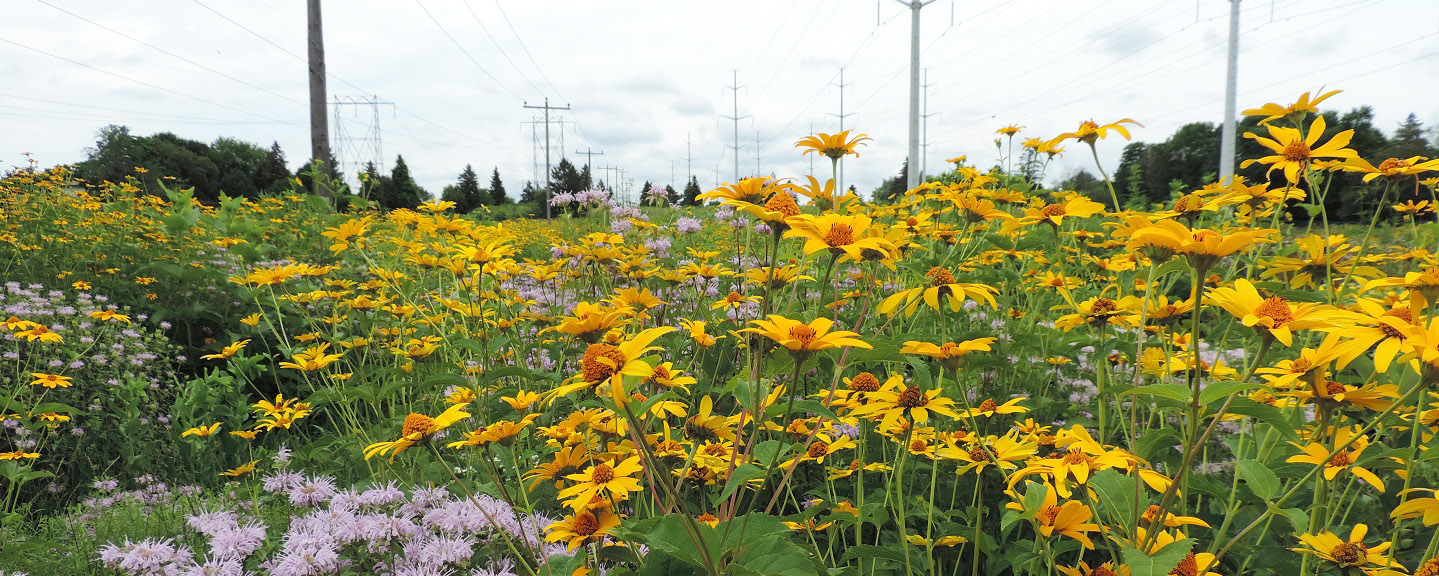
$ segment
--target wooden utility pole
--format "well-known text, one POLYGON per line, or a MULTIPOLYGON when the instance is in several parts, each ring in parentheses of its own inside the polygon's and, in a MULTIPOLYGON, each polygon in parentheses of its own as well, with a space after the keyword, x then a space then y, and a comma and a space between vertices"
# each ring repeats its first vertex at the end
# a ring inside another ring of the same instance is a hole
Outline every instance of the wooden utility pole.
POLYGON ((562 107, 553 107, 548 104, 548 97, 546 97, 544 106, 532 106, 523 101, 523 107, 527 109, 540 109, 544 110, 545 133, 546 199, 546 219, 548 220, 552 218, 550 202, 552 195, 552 170, 550 162, 550 133, 549 129, 550 119, 550 110, 571 110, 568 104, 562 107))
MULTIPOLYGON (((327 108, 326 73, 321 17, 321 7, 320 0, 308 0, 307 18, 308 22, 308 50, 310 126, 311 135, 312 161, 319 161, 321 174, 328 174, 330 153, 327 108)), ((332 198, 332 191, 323 183, 321 178, 313 178, 314 193, 326 198, 332 198)))

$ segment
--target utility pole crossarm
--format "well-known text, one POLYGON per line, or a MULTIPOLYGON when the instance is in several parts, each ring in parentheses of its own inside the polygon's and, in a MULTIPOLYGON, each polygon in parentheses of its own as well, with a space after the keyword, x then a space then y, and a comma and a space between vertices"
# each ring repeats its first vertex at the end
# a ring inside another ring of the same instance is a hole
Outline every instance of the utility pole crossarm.
POLYGON ((523 107, 527 109, 540 109, 544 110, 545 133, 546 185, 546 216, 547 220, 552 217, 550 203, 552 183, 552 178, 550 160, 550 142, 549 123, 550 125, 549 112, 552 110, 571 110, 568 104, 562 107, 550 106, 546 97, 544 106, 533 106, 523 101, 523 107))

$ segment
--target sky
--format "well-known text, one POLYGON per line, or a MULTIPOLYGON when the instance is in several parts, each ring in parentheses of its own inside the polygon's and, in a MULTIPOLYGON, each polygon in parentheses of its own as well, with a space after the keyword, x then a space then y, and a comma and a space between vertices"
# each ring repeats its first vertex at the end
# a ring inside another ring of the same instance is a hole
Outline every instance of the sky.
MULTIPOLYGON (((331 131, 346 169, 375 155, 369 138, 377 118, 384 167, 402 153, 419 183, 435 195, 469 163, 483 176, 497 168, 512 195, 544 168, 544 122, 532 105, 570 106, 550 114, 551 163, 565 157, 582 166, 590 149, 598 178, 613 182, 622 169, 632 197, 642 181, 681 186, 692 172, 705 190, 736 178, 762 173, 795 178, 811 173, 812 162, 793 143, 808 134, 845 128, 873 138, 845 166, 844 182, 866 194, 899 169, 906 156, 911 10, 895 0, 343 0, 323 4, 329 99, 378 98, 392 106, 346 105, 331 110, 331 131)), ((6 16, 0 24, 0 170, 25 163, 27 151, 43 166, 81 161, 102 125, 124 124, 140 135, 167 131, 206 143, 222 136, 282 146, 293 169, 309 156, 305 2, 298 0, 4 0, 6 16)), ((944 159, 962 155, 984 168, 997 160, 994 130, 1011 123, 1027 127, 1019 137, 1053 137, 1090 118, 1104 123, 1128 117, 1145 125, 1133 131, 1136 141, 1160 142, 1185 122, 1222 120, 1229 2, 1212 0, 936 0, 921 11, 920 41, 927 114, 922 162, 930 173, 944 169, 944 159)), ((1431 127, 1439 119, 1439 3, 1432 0, 1245 0, 1241 3, 1238 108, 1290 102, 1306 90, 1343 89, 1325 105, 1344 110, 1363 105, 1374 107, 1377 126, 1389 132, 1411 112, 1431 127)), ((1095 164, 1088 152, 1074 146, 1048 169, 1052 179, 1095 164)), ((1124 142, 1104 141, 1098 158, 1112 172, 1124 142)), ((822 157, 812 168, 823 179, 831 171, 822 157)))

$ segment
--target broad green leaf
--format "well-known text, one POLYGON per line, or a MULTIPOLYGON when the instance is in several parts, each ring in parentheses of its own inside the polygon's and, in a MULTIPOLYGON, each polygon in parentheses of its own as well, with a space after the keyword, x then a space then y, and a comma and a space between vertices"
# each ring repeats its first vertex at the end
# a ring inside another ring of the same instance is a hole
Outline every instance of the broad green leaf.
POLYGON ((1120 395, 1143 395, 1154 396, 1171 399, 1182 402, 1188 402, 1191 398, 1191 392, 1188 386, 1180 384, 1152 384, 1126 390, 1120 395))
POLYGON ((751 463, 747 463, 737 466, 726 483, 722 492, 711 501, 716 504, 726 500, 739 488, 753 480, 764 478, 767 476, 767 469, 761 467, 751 463))
POLYGON ((1124 547, 1121 551, 1122 560, 1130 567, 1131 576, 1168 576, 1191 551, 1193 544, 1193 539, 1183 539, 1168 544, 1151 555, 1131 546, 1124 547))
POLYGON ((1236 462, 1236 470, 1240 479, 1244 480, 1254 494, 1265 501, 1271 501, 1277 495, 1280 488, 1280 480, 1276 474, 1259 461, 1252 459, 1245 459, 1236 462))
POLYGON ((1231 394, 1245 391, 1263 386, 1263 384, 1259 383, 1228 381, 1210 383, 1200 391, 1200 405, 1207 405, 1216 401, 1224 398, 1231 394))
POLYGON ((1230 406, 1229 412, 1252 417, 1259 421, 1272 427, 1289 439, 1298 440, 1298 434, 1288 415, 1272 406, 1255 402, 1246 398, 1237 398, 1230 406))

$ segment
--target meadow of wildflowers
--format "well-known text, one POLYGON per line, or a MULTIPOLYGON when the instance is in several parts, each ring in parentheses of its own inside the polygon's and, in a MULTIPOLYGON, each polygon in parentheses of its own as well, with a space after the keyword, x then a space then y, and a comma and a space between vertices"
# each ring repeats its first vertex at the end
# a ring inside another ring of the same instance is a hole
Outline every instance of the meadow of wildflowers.
MULTIPOLYGON (((36 574, 216 575, 427 574, 981 574, 1119 576, 1439 574, 1439 470, 1430 451, 1439 422, 1439 228, 1428 203, 1390 204, 1399 197, 1434 196, 1439 160, 1368 158, 1322 120, 1307 94, 1294 104, 1266 104, 1266 133, 1248 135, 1274 153, 1244 161, 1268 169, 1270 180, 1212 183, 1161 206, 1124 205, 1112 185, 1094 199, 953 158, 952 169, 885 204, 834 191, 834 162, 867 146, 866 135, 818 134, 798 140, 796 152, 830 159, 829 174, 744 179, 701 194, 709 207, 620 206, 605 189, 553 197, 556 220, 489 221, 452 214, 446 201, 383 213, 359 203, 340 213, 297 190, 278 197, 200 205, 181 190, 148 196, 131 183, 75 183, 64 168, 17 170, 0 183, 0 250, 7 281, 0 293, 5 412, 0 434, 0 571, 36 574), (1382 201, 1365 223, 1339 225, 1323 212, 1326 180, 1339 171, 1361 173, 1382 201)), ((1128 118, 1022 144, 1043 159, 1115 144, 1139 125, 1128 118)))

